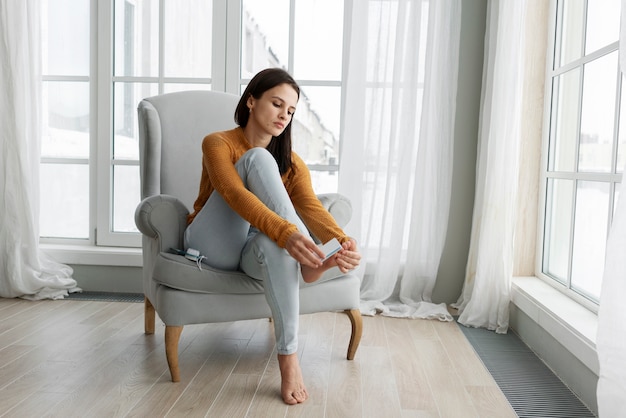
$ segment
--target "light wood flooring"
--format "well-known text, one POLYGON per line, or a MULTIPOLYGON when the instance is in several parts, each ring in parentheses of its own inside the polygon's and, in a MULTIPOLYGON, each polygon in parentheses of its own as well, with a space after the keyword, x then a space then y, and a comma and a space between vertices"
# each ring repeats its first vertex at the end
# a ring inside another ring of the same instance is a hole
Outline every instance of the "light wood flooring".
POLYGON ((0 417, 203 417, 403 417, 512 417, 516 415, 456 324, 436 321, 365 317, 363 338, 354 361, 345 359, 350 330, 349 318, 341 313, 325 313, 301 316, 300 359, 310 398, 305 404, 286 406, 279 396, 280 383, 271 321, 265 320, 186 326, 179 345, 181 383, 171 383, 164 351, 164 326, 157 318, 156 335, 143 335, 143 304, 68 300, 34 302, 0 298, 0 417))

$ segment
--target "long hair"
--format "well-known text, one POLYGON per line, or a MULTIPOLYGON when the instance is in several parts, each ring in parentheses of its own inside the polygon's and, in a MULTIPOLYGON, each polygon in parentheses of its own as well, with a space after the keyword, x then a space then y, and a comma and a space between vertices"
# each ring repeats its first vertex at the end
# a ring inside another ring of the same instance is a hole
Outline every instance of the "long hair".
MULTIPOLYGON (((260 99, 264 92, 280 84, 288 84, 296 91, 299 99, 300 93, 300 88, 293 78, 285 70, 278 68, 268 68, 257 73, 250 81, 242 95, 235 110, 234 118, 236 123, 243 128, 247 125, 250 114, 250 110, 247 105, 247 101, 250 96, 256 99, 260 99)), ((291 153, 292 147, 291 128, 292 124, 291 120, 280 135, 272 138, 267 148, 274 157, 277 162, 281 175, 287 172, 292 167, 291 153)))

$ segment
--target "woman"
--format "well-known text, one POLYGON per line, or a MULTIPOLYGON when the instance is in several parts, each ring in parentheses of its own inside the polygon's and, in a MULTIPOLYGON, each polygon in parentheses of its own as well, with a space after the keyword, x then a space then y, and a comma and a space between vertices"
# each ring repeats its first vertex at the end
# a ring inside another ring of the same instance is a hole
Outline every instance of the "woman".
POLYGON ((343 274, 357 267, 361 258, 355 240, 346 235, 319 201, 312 189, 309 170, 303 160, 291 150, 291 123, 299 97, 299 86, 286 71, 276 68, 261 71, 253 77, 244 92, 235 111, 235 121, 239 126, 232 130, 213 133, 203 139, 203 166, 198 196, 185 233, 185 247, 199 250, 208 265, 225 270, 242 270, 251 277, 263 281, 266 297, 273 316, 279 364, 282 379, 281 392, 284 403, 293 404, 304 402, 308 396, 303 380, 296 352, 299 314, 299 296, 300 276, 307 284, 316 281, 326 271, 335 266, 343 274), (311 238, 309 230, 324 243, 335 237, 342 244, 342 251, 322 262, 324 254, 311 238))

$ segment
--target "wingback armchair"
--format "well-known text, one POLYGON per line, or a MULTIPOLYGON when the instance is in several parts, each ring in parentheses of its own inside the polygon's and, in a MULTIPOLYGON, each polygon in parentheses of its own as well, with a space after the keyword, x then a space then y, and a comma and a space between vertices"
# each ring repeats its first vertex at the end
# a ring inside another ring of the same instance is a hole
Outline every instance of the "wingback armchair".
MULTIPOLYGON (((203 265, 200 270, 195 262, 173 253, 170 249, 182 249, 187 216, 197 194, 201 169, 201 141, 207 133, 234 128, 234 111, 239 97, 231 94, 207 91, 188 91, 164 94, 144 99, 138 104, 141 192, 142 201, 136 209, 135 222, 142 235, 143 263, 143 287, 145 295, 145 334, 154 334, 156 312, 165 325, 165 349, 172 381, 179 381, 178 345, 183 326, 193 324, 223 322, 272 317, 265 298, 262 283, 238 271, 222 271, 203 265)), ((351 322, 352 331, 347 353, 348 360, 354 358, 362 334, 362 321, 359 309, 359 278, 352 274, 347 274, 338 278, 300 286, 300 314, 330 311, 345 311, 351 322)), ((342 227, 349 221, 351 214, 350 201, 338 194, 319 195, 321 201, 342 227)))

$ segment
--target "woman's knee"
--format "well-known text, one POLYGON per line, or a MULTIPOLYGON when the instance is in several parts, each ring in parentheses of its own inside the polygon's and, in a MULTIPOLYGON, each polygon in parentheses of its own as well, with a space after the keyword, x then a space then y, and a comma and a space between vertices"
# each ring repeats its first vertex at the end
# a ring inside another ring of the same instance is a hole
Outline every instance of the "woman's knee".
POLYGON ((241 266, 245 273, 252 277, 261 280, 265 280, 270 279, 266 275, 273 276, 272 271, 277 270, 283 272, 293 269, 297 272, 297 261, 289 255, 287 251, 280 247, 265 234, 258 233, 247 242, 242 252, 241 259, 241 266))
POLYGON ((254 147, 244 153, 236 163, 236 167, 241 166, 248 172, 251 170, 259 170, 266 173, 268 169, 272 169, 278 171, 278 166, 276 161, 272 154, 266 149, 262 147, 254 147))

